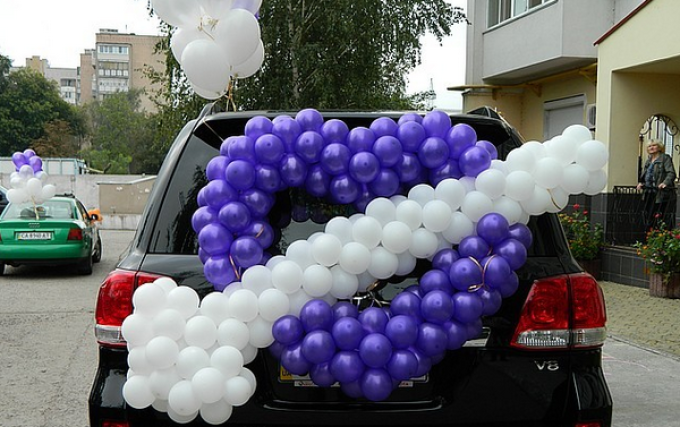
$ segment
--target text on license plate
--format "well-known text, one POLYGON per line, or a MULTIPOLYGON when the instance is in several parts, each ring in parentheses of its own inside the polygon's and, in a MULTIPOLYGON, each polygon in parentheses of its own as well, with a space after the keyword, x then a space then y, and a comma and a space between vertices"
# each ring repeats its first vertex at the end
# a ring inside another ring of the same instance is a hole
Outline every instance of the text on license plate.
POLYGON ((52 236, 51 232, 21 232, 17 234, 17 239, 20 240, 50 240, 52 236))

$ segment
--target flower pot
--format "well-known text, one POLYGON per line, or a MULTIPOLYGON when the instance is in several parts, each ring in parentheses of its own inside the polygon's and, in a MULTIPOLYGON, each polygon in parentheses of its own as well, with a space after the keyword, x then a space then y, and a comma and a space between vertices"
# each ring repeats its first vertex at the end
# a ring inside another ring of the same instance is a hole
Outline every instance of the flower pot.
POLYGON ((672 273, 669 279, 665 281, 665 277, 663 274, 655 273, 650 273, 649 278, 649 288, 650 296, 656 297, 677 299, 680 298, 680 273, 672 273))
POLYGON ((577 260, 580 266, 588 273, 593 276, 596 280, 600 280, 601 278, 602 261, 600 257, 592 260, 577 260))

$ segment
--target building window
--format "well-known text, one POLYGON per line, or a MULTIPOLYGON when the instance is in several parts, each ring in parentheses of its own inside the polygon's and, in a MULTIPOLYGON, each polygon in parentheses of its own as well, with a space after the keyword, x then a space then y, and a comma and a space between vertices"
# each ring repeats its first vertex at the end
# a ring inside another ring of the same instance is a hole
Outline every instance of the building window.
POLYGON ((112 45, 100 44, 98 47, 99 53, 106 54, 118 54, 127 55, 129 52, 129 46, 119 45, 112 45))
POLYGON ((492 27, 512 18, 519 16, 528 12, 532 9, 542 5, 543 4, 557 1, 555 0, 488 0, 488 27, 492 27))

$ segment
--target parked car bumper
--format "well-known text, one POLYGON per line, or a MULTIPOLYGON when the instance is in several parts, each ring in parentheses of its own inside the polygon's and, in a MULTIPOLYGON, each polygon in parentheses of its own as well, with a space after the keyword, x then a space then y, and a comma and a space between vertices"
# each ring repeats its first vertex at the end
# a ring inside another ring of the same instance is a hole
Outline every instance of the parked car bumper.
POLYGON ((87 245, 70 243, 62 244, 38 245, 31 245, 31 246, 15 244, 0 244, 0 261, 10 264, 14 263, 19 264, 59 263, 72 263, 77 261, 90 255, 91 250, 87 245))

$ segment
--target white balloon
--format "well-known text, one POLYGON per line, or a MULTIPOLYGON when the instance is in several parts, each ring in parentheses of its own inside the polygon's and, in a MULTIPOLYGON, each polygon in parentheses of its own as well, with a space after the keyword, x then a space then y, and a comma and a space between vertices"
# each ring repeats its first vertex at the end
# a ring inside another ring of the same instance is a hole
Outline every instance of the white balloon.
POLYGON ((201 14, 200 5, 194 0, 153 0, 152 3, 154 13, 165 22, 173 26, 194 25, 199 25, 201 14))
POLYGON ((211 367, 205 367, 196 372, 192 378, 191 381, 195 395, 199 399, 204 403, 213 403, 221 400, 224 394, 224 381, 226 380, 224 376, 217 368, 211 367))
POLYGON ((354 241, 363 245, 369 249, 375 248, 380 242, 382 238, 382 225, 377 219, 370 216, 363 216, 354 223, 352 229, 352 235, 354 241))
POLYGON ((176 361, 179 353, 179 349, 177 343, 169 337, 160 336, 152 338, 146 345, 146 349, 145 353, 147 360, 150 364, 158 369, 165 369, 171 367, 176 361))
POLYGON ((566 128, 561 134, 566 137, 571 139, 578 144, 585 142, 592 139, 592 135, 590 130, 586 127, 582 125, 571 125, 566 128))
POLYGON ((28 202, 29 198, 27 193, 24 188, 13 188, 8 190, 6 196, 8 201, 13 204, 20 204, 28 202))
POLYGON ((408 251, 402 253, 397 255, 398 261, 398 266, 397 270, 395 274, 402 276, 409 274, 414 270, 417 262, 417 258, 408 251))
POLYGON ((191 346, 185 348, 180 351, 177 357, 175 366, 178 374, 181 377, 185 379, 191 379, 196 372, 202 368, 210 366, 210 357, 205 349, 191 346))
POLYGON ((29 179, 26 183, 26 187, 25 188, 30 197, 40 197, 42 193, 42 182, 37 178, 34 177, 29 179))
POLYGON ((491 161, 490 169, 497 170, 501 172, 505 175, 506 175, 510 172, 509 171, 505 162, 497 159, 495 159, 491 161))
POLYGON ((493 201, 493 211, 500 214, 508 220, 509 224, 513 224, 518 223, 522 213, 522 208, 520 203, 506 196, 501 196, 501 197, 493 201))
POLYGON ((461 178, 460 177, 459 181, 463 186, 465 190, 466 193, 477 190, 476 189, 476 177, 465 176, 461 178))
POLYGON ((226 380, 238 375, 243 368, 244 363, 244 359, 241 351, 231 346, 226 345, 218 348, 211 354, 209 361, 211 366, 219 370, 226 380))
POLYGON ((245 289, 241 289, 232 294, 229 299, 229 311, 234 318, 243 322, 248 322, 254 319, 258 314, 258 297, 252 291, 245 289))
POLYGON ((181 64, 182 53, 188 44, 194 40, 203 39, 208 39, 209 37, 207 33, 200 30, 198 26, 193 26, 181 27, 176 30, 171 37, 170 42, 170 47, 174 57, 181 64))
POLYGON ((273 322, 268 321, 259 316, 247 324, 250 332, 250 340, 249 344, 257 348, 265 348, 271 345, 275 340, 272 333, 273 322))
POLYGON ((276 265, 272 271, 272 282, 274 287, 287 294, 291 294, 299 290, 303 284, 304 274, 302 268, 294 261, 287 260, 276 265))
POLYGON ((580 145, 576 154, 576 163, 582 166, 589 171, 595 171, 600 170, 604 167, 608 160, 609 154, 606 146, 602 142, 595 140, 588 140, 580 145))
POLYGON ((548 208, 548 206, 552 203, 550 195, 546 189, 538 186, 534 187, 534 193, 532 197, 525 201, 520 202, 521 205, 524 211, 531 215, 540 215, 546 212, 548 208))
POLYGON ((251 386, 247 379, 239 376, 236 376, 226 381, 224 389, 224 400, 228 403, 234 406, 240 406, 246 403, 252 394, 251 386))
POLYGON ((174 422, 178 424, 187 424, 194 420, 198 416, 198 411, 192 413, 188 415, 181 415, 176 412, 171 408, 169 404, 167 406, 167 413, 169 418, 174 422))
POLYGON ((214 30, 214 34, 215 40, 224 50, 230 63, 235 64, 240 64, 244 62, 254 54, 260 41, 260 29, 258 21, 252 13, 242 9, 235 9, 228 13, 226 17, 218 22, 214 30))
POLYGON ((262 3, 262 0, 234 0, 232 6, 233 9, 244 9, 254 14, 257 13, 262 3))
POLYGON ((379 221, 383 227, 388 223, 396 219, 396 204, 388 198, 380 197, 369 202, 366 208, 365 213, 367 216, 372 217, 379 221))
POLYGON ((272 280, 272 274, 270 269, 261 265, 254 265, 245 270, 241 278, 241 282, 244 289, 247 289, 259 296, 263 292, 273 287, 272 280))
POLYGON ((392 277, 396 272, 398 268, 398 257, 383 247, 375 247, 371 252, 371 263, 368 268, 368 273, 378 279, 386 279, 392 277))
POLYGON ((458 244, 464 238, 473 234, 474 230, 474 225, 470 218, 461 212, 454 212, 452 215, 452 219, 448 229, 443 231, 442 235, 446 240, 452 244, 458 244))
POLYGON ((494 169, 487 169, 479 174, 476 178, 475 188, 491 199, 493 200, 499 198, 504 194, 506 185, 505 176, 501 171, 494 169))
POLYGON ((258 298, 258 304, 260 315, 263 319, 272 322, 287 314, 290 309, 290 301, 288 295, 277 289, 268 289, 261 294, 258 298))
POLYGON ((208 91, 219 93, 223 91, 227 88, 230 78, 230 65, 224 52, 213 40, 199 39, 189 43, 183 51, 181 63, 187 77, 193 84, 208 91))
POLYGON ((135 409, 143 409, 150 406, 156 398, 151 391, 148 378, 144 376, 137 375, 127 380, 123 386, 122 394, 128 404, 135 409))
POLYGON ((339 238, 331 234, 323 233, 314 239, 312 246, 312 254, 315 261, 323 266, 332 266, 338 262, 343 245, 339 238))
POLYGON ((491 199, 483 193, 479 191, 473 191, 468 193, 465 197, 460 211, 467 216, 472 222, 476 222, 484 216, 492 211, 493 203, 491 199))
POLYGON ((510 172, 519 171, 524 171, 532 174, 536 164, 536 158, 530 149, 527 149, 523 146, 509 152, 505 161, 507 167, 510 172))
POLYGON ((552 157, 546 157, 539 160, 536 165, 533 175, 537 185, 547 189, 551 189, 560 185, 562 179, 563 167, 560 162, 552 157))
POLYGON ((129 377, 136 375, 149 375, 156 370, 156 367, 151 365, 146 358, 146 350, 144 346, 139 347, 129 348, 128 354, 127 361, 129 367, 129 371, 133 371, 134 375, 130 375, 129 377))
POLYGON ((389 199, 393 204, 395 207, 399 205, 402 202, 408 199, 407 198, 405 195, 398 194, 389 198, 389 199))
POLYGON ((450 223, 452 211, 449 205, 444 201, 435 199, 427 203, 423 208, 423 226, 429 231, 437 233, 447 229, 450 223))
MULTIPOLYGON (((383 226, 382 241, 383 247, 394 254, 399 254, 407 251, 410 245, 412 230, 406 223, 399 221, 393 221, 383 226)), ((420 210, 420 205, 417 206, 420 210)))
POLYGON ((31 178, 34 177, 34 172, 31 166, 29 165, 22 165, 19 170, 18 172, 18 176, 25 181, 27 181, 31 178))
POLYGON ((233 282, 229 284, 228 284, 222 292, 225 295, 229 297, 234 293, 239 290, 244 289, 242 283, 243 282, 233 282))
POLYGON ((51 184, 47 184, 42 188, 41 197, 43 200, 47 200, 55 196, 56 194, 56 187, 51 184))
MULTIPOLYGON (((330 292, 335 298, 342 299, 348 299, 356 293, 358 289, 358 279, 356 275, 348 272, 340 266, 338 265, 331 268, 331 272, 333 276, 333 285, 330 292)), ((368 259, 370 263, 370 251, 368 259)))
POLYGON ((205 99, 212 100, 218 99, 223 96, 227 93, 227 89, 222 90, 218 92, 213 91, 202 88, 195 84, 190 81, 191 88, 193 89, 194 93, 201 97, 205 99))
POLYGON ((293 261, 299 265, 303 269, 307 268, 307 267, 316 263, 313 256, 311 243, 310 243, 305 240, 296 240, 287 247, 286 252, 286 256, 288 260, 293 261))
POLYGON ((238 64, 234 64, 231 69, 232 76, 237 79, 241 79, 249 77, 256 73, 262 66, 265 57, 264 53, 264 46, 261 40, 255 51, 245 62, 238 64))
POLYGON ((198 2, 205 12, 207 14, 212 18, 217 20, 225 18, 229 13, 232 7, 232 0, 198 0, 198 2))
POLYGON ((584 190, 584 194, 592 196, 598 194, 606 187, 607 180, 607 176, 603 169, 598 170, 589 172, 589 177, 588 184, 584 190))
POLYGON ((437 236, 433 233, 423 228, 413 231, 409 251, 414 257, 421 259, 425 259, 433 255, 436 251, 438 244, 437 236))
POLYGON ((178 414, 184 416, 189 416, 196 413, 201 408, 201 402, 194 392, 191 381, 187 380, 183 380, 173 386, 169 394, 168 402, 170 408, 178 414))
POLYGON ((222 346, 230 346, 235 348, 241 350, 249 343, 249 331, 245 322, 232 318, 223 321, 218 328, 218 343, 222 346))
POLYGON ((251 390, 254 392, 256 388, 257 383, 256 378, 253 372, 249 369, 245 367, 241 369, 239 376, 243 377, 248 380, 251 386, 251 390))
MULTIPOLYGON (((187 320, 185 328, 184 338, 188 345, 208 349, 214 345, 217 340, 217 327, 214 321, 206 316, 200 315, 191 318, 187 320)), ((248 291, 240 291, 243 292, 250 292, 248 291)))
POLYGON ((375 284, 377 279, 373 276, 367 271, 357 276, 358 284, 358 292, 366 292, 368 288, 375 284))
POLYGON ((579 194, 583 192, 588 184, 589 174, 587 170, 582 166, 578 164, 569 164, 564 170, 561 186, 568 194, 579 194))
POLYGON ((506 178, 506 195, 512 199, 520 202, 524 200, 528 200, 533 195, 533 191, 535 186, 535 182, 532 175, 525 171, 518 170, 509 173, 506 178))
POLYGON ((162 288, 159 287, 152 283, 148 283, 141 286, 136 289, 133 295, 132 302, 135 312, 147 316, 152 316, 159 312, 165 305, 166 301, 166 295, 162 288))
POLYGON ((287 258, 283 255, 276 255, 268 260, 265 265, 268 269, 272 269, 279 263, 286 260, 287 258))
POLYGON ((347 218, 338 216, 333 218, 327 222, 325 228, 325 232, 332 235, 336 237, 340 240, 343 245, 351 241, 352 241, 352 225, 351 221, 347 218))
POLYGON ((182 315, 175 309, 163 309, 153 318, 152 325, 153 332, 157 336, 166 336, 176 341, 180 339, 184 334, 186 323, 186 321, 182 315))
POLYGON ((537 161, 545 157, 546 155, 545 148, 544 144, 538 141, 532 140, 533 141, 528 141, 524 143, 521 147, 522 150, 526 150, 532 153, 537 161))
POLYGON ((342 268, 349 273, 354 274, 360 274, 367 270, 370 263, 370 250, 365 246, 357 242, 350 242, 344 245, 340 256, 339 263, 342 268))
POLYGON ((574 161, 576 156, 577 143, 571 138, 559 135, 550 140, 550 144, 546 148, 546 154, 551 157, 559 161, 563 165, 568 165, 574 161))
POLYGON ((168 293, 172 290, 176 288, 177 288, 177 283, 172 279, 168 277, 160 277, 162 278, 156 279, 153 283, 157 286, 158 286, 162 289, 163 289, 167 296, 168 293))
POLYGON ((149 379, 150 388, 156 399, 167 400, 171 389, 174 385, 182 380, 174 367, 161 370, 156 370, 150 374, 149 379))
POLYGON ((121 332, 128 345, 134 347, 146 345, 154 336, 151 320, 147 317, 137 313, 133 313, 125 318, 121 326, 121 332))
POLYGON ((466 193, 466 189, 459 180, 449 178, 443 180, 436 185, 434 195, 435 199, 441 200, 447 203, 452 211, 457 210, 460 206, 466 193))
POLYGON ((167 307, 176 309, 186 319, 194 315, 198 309, 199 305, 199 297, 195 290, 187 286, 179 286, 171 291, 166 295, 167 307))
POLYGON ((333 281, 333 277, 330 269, 322 265, 313 265, 304 270, 303 289, 308 295, 316 298, 321 297, 329 293, 332 287, 333 281))
POLYGON ((207 423, 211 425, 223 425, 231 416, 233 411, 233 407, 223 399, 216 402, 202 405, 199 411, 201 418, 207 423))
POLYGON ((429 201, 434 199, 435 195, 435 189, 428 185, 424 184, 420 184, 415 186, 410 190, 408 194, 408 198, 417 202, 423 207, 429 201))
POLYGON ((560 187, 553 188, 555 189, 548 190, 551 197, 551 202, 547 208, 547 212, 554 213, 560 212, 562 210, 567 206, 569 199, 569 195, 564 189, 560 187))
POLYGON ((242 352, 244 359, 244 364, 248 364, 252 362, 256 357, 258 353, 258 349, 252 345, 248 344, 242 351, 242 352))
POLYGON ((418 229, 422 224, 422 206, 415 200, 408 199, 399 204, 396 209, 396 220, 405 224, 412 230, 418 229))
POLYGON ((290 309, 289 314, 299 317, 300 312, 303 306, 314 298, 306 293, 302 289, 289 295, 290 303, 290 309))

